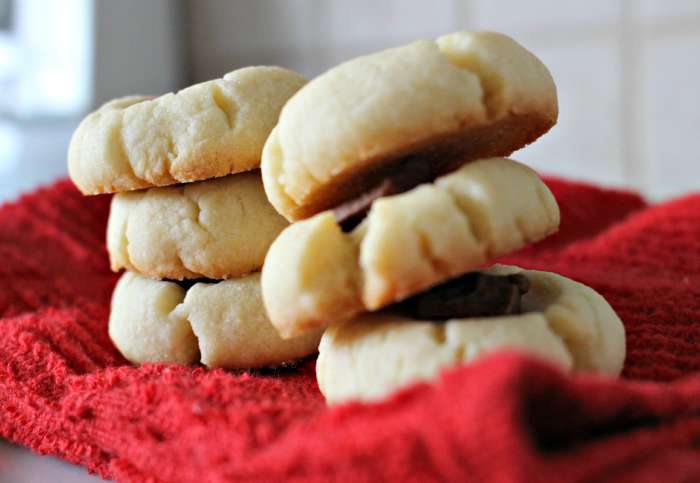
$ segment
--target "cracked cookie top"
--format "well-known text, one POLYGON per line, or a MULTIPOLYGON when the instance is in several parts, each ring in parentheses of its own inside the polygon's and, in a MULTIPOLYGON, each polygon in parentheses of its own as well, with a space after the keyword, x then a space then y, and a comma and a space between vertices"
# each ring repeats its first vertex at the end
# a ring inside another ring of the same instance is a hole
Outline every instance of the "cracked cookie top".
POLYGON ((276 366, 299 359, 315 352, 321 335, 319 330, 291 340, 282 340, 266 317, 260 294, 260 275, 256 273, 241 278, 211 283, 198 283, 186 288, 172 281, 153 280, 132 272, 125 272, 118 282, 113 293, 109 323, 109 336, 120 352, 133 363, 155 362, 189 364, 199 362, 211 368, 252 368, 276 366))
POLYGON ((356 400, 370 401, 383 398, 397 389, 419 381, 432 380, 444 368, 470 362, 498 350, 510 349, 541 357, 568 371, 596 373, 618 376, 622 369, 626 352, 624 326, 613 309, 600 294, 589 287, 554 273, 522 269, 514 266, 497 265, 478 273, 501 277, 521 276, 527 278, 531 287, 522 297, 522 313, 509 315, 454 317, 438 324, 420 317, 409 317, 390 308, 380 313, 365 314, 347 323, 333 326, 325 331, 320 344, 316 372, 320 389, 330 404, 356 400))
POLYGON ((287 221, 274 210, 265 197, 259 170, 201 182, 115 194, 112 200, 107 230, 107 245, 112 269, 116 271, 125 268, 155 278, 165 278, 178 280, 204 278, 223 279, 241 276, 260 269, 269 246, 277 235, 288 225, 287 221))
POLYGON ((558 113, 556 88, 547 68, 532 54, 509 37, 495 33, 458 32, 441 37, 436 41, 422 41, 351 60, 332 69, 313 80, 292 97, 282 110, 279 121, 265 144, 261 165, 266 192, 274 207, 289 220, 299 220, 338 206, 379 186, 383 179, 401 169, 407 158, 418 159, 430 167, 428 177, 435 178, 475 159, 507 155, 538 138, 555 124, 558 113))
POLYGON ((175 93, 170 93, 157 98, 129 97, 110 101, 85 118, 74 133, 69 147, 68 166, 71 179, 83 194, 111 193, 202 180, 250 170, 258 167, 264 142, 276 122, 282 105, 307 81, 301 76, 283 68, 262 66, 236 70, 219 79, 197 84, 175 93))
POLYGON ((263 298, 271 321, 283 337, 290 337, 310 329, 344 321, 366 311, 376 311, 478 267, 497 257, 519 249, 556 231, 559 225, 559 210, 553 195, 534 171, 526 166, 506 158, 492 158, 470 162, 453 172, 401 194, 379 198, 372 204, 365 219, 349 232, 344 232, 332 210, 287 226, 270 246, 262 271, 263 298))

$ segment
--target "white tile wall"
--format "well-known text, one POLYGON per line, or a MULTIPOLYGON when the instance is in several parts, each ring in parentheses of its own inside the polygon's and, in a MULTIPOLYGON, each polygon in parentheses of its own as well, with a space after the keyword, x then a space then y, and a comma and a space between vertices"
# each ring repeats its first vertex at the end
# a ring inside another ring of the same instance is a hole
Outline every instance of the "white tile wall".
POLYGON ((353 57, 381 49, 404 44, 417 39, 432 39, 443 33, 459 29, 459 17, 458 2, 451 0, 437 0, 429 2, 421 0, 387 0, 379 2, 375 0, 358 0, 350 2, 346 0, 330 0, 313 4, 315 9, 324 4, 322 17, 328 20, 322 23, 319 34, 326 40, 326 59, 329 65, 333 65, 353 57), (349 21, 354 26, 348 29, 349 21))
POLYGON ((700 18, 700 1, 696 0, 639 0, 640 12, 643 21, 648 25, 656 25, 671 21, 682 21, 690 19, 696 21, 700 18))
POLYGON ((209 79, 242 66, 259 64, 276 63, 307 74, 316 73, 327 66, 318 53, 324 48, 317 34, 318 26, 322 23, 315 14, 317 10, 312 7, 313 0, 269 0, 259 1, 237 0, 206 0, 189 2, 187 10, 192 68, 196 79, 209 79))
POLYGON ((388 44, 422 37, 431 38, 454 27, 454 2, 450 0, 439 0, 432 2, 420 0, 387 0, 380 2, 373 0, 358 0, 350 2, 343 0, 330 0, 325 2, 328 18, 327 27, 330 41, 341 45, 349 44, 382 42, 388 44), (354 19, 363 19, 351 29, 347 28, 348 21, 354 19), (424 22, 416 22, 416 19, 428 19, 424 22))
MULTIPOLYGON (((94 106, 113 98, 131 94, 154 95, 176 89, 183 81, 182 51, 185 43, 179 36, 178 23, 178 4, 169 0, 153 0, 146 2, 139 0, 122 0, 115 2, 108 0, 100 0, 92 3, 94 9, 93 24, 94 39, 86 42, 94 42, 93 63, 90 75, 92 82, 94 106)), ((61 21, 55 18, 51 21, 61 21)))
POLYGON ((612 185, 628 185, 622 161, 623 151, 620 126, 621 120, 621 94, 620 73, 618 68, 619 48, 610 38, 600 41, 591 41, 569 45, 529 46, 548 67, 557 83, 560 114, 558 123, 549 133, 514 155, 514 158, 525 162, 545 173, 552 173, 580 180, 599 181, 612 185))
POLYGON ((643 131, 640 139, 647 159, 648 170, 644 187, 654 198, 664 198, 679 192, 700 188, 700 31, 693 35, 647 37, 643 51, 643 72, 642 107, 643 131))
POLYGON ((311 76, 349 58, 421 38, 430 38, 462 28, 496 30, 509 34, 536 53, 548 65, 558 85, 560 101, 560 123, 546 136, 513 156, 545 172, 609 185, 633 187, 658 200, 700 188, 700 165, 696 138, 700 137, 700 104, 698 82, 700 78, 700 0, 604 0, 572 1, 544 0, 385 0, 265 0, 254 2, 243 0, 189 0, 190 50, 195 80, 209 79, 238 66, 259 63, 279 63, 311 76))
POLYGON ((501 31, 517 37, 546 35, 555 32, 562 37, 561 33, 573 30, 599 30, 603 28, 614 28, 619 18, 622 5, 620 1, 600 0, 574 1, 546 0, 499 0, 495 1, 481 0, 472 0, 467 2, 470 26, 480 29, 501 31))

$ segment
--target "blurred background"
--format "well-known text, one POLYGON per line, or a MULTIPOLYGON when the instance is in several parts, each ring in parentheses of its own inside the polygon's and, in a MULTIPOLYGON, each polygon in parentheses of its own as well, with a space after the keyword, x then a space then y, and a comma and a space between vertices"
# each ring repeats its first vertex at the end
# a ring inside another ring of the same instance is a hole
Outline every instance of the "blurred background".
POLYGON ((540 141, 514 155, 545 173, 639 190, 652 200, 661 200, 700 188, 700 166, 696 146, 700 133, 700 0, 590 0, 586 1, 520 0, 257 0, 0 0, 0 201, 15 197, 22 191, 66 174, 65 157, 70 135, 81 117, 107 99, 128 94, 160 94, 219 76, 238 67, 253 64, 280 64, 311 77, 342 61, 361 54, 460 29, 490 29, 508 33, 538 55, 552 71, 560 94, 560 123, 540 141))
MULTIPOLYGON (((82 116, 110 98, 130 94, 160 94, 219 76, 231 70, 251 64, 280 64, 311 77, 348 58, 423 38, 429 39, 458 29, 486 29, 507 32, 540 57, 550 69, 559 88, 560 123, 541 140, 513 155, 545 173, 642 191, 650 200, 663 200, 700 188, 700 163, 697 146, 700 135, 700 0, 430 0, 0 0, 0 202, 16 198, 18 194, 66 174, 66 154, 69 138, 82 116)), ((96 481, 82 469, 31 455, 26 451, 0 442, 3 481, 96 481)))

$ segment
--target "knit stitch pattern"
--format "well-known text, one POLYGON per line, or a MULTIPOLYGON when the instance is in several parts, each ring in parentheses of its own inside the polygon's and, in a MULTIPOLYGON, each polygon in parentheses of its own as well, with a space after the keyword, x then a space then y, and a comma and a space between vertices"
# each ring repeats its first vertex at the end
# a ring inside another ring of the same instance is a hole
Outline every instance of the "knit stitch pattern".
POLYGON ((540 360, 512 352, 498 353, 466 366, 446 370, 434 383, 414 385, 379 403, 326 407, 315 381, 313 358, 287 369, 237 372, 159 364, 129 365, 116 350, 107 336, 108 301, 117 276, 109 271, 104 241, 109 196, 83 198, 70 183, 64 180, 0 207, 0 436, 40 453, 55 455, 116 481, 182 482, 265 481, 700 481, 700 193, 650 207, 638 195, 554 179, 547 180, 563 212, 560 232, 546 240, 502 260, 528 268, 551 270, 590 285, 604 295, 624 321, 627 333, 627 357, 622 379, 566 374, 540 360))

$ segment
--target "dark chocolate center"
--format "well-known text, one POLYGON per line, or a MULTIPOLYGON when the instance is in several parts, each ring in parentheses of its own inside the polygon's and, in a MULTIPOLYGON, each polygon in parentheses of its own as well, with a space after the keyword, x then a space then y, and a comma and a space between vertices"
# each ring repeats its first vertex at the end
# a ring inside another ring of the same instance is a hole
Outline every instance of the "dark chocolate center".
POLYGON ((408 157, 395 167, 394 171, 389 174, 377 185, 356 197, 345 202, 334 208, 335 218, 345 232, 351 231, 364 219, 372 204, 378 198, 402 193, 411 189, 420 184, 432 181, 440 174, 432 171, 431 164, 424 159, 420 159, 413 157, 408 157))
POLYGON ((184 280, 165 279, 165 280, 176 284, 183 288, 183 289, 188 290, 195 284, 200 283, 206 283, 211 284, 220 282, 222 280, 215 280, 207 278, 196 278, 194 279, 182 279, 184 280))
POLYGON ((521 300, 523 295, 527 293, 530 287, 529 281, 523 274, 499 275, 493 275, 476 272, 471 272, 411 297, 390 307, 390 311, 396 311, 405 316, 418 319, 443 320, 458 318, 497 316, 518 314, 522 312, 521 300))

